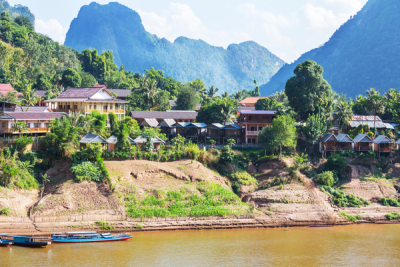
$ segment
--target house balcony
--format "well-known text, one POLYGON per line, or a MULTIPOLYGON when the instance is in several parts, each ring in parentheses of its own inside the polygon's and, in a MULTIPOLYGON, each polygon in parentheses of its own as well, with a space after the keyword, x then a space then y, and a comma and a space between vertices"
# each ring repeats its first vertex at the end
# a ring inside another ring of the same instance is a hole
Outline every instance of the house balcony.
POLYGON ((393 150, 394 149, 390 147, 386 147, 384 148, 379 148, 378 152, 392 152, 393 150))
POLYGON ((247 136, 255 136, 253 135, 258 136, 259 133, 263 131, 248 131, 246 132, 247 136))
MULTIPOLYGON (((28 128, 28 130, 21 131, 21 133, 39 133, 43 133, 50 132, 50 128, 28 128)), ((19 131, 15 131, 15 129, 9 129, 8 128, 7 133, 18 134, 20 133, 19 131)))

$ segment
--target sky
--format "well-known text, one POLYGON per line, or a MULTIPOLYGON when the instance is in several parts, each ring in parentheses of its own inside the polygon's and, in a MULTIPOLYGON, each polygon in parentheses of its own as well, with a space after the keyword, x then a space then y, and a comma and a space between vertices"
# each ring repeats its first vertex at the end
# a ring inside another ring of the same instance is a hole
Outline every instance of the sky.
MULTIPOLYGON (((179 36, 183 36, 194 39, 201 39, 212 45, 226 48, 231 44, 252 40, 265 47, 288 63, 293 62, 302 54, 325 43, 339 27, 359 11, 368 0, 250 0, 246 1, 234 0, 174 0, 170 1, 160 0, 119 0, 118 2, 138 12, 142 19, 145 29, 161 38, 164 37, 172 42, 179 36)), ((71 22, 77 16, 81 6, 90 4, 93 0, 8 0, 11 5, 20 4, 27 6, 36 17, 35 27, 38 32, 49 36, 58 42, 63 43, 71 22)), ((108 4, 110 0, 96 0, 101 4, 108 4)))

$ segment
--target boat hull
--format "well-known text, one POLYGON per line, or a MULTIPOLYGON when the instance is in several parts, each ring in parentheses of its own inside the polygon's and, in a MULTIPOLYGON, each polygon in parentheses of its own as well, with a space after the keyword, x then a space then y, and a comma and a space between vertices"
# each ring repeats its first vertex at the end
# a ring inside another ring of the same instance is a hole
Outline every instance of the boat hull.
POLYGON ((69 239, 71 240, 65 239, 53 239, 52 242, 55 243, 88 243, 103 242, 107 242, 124 241, 132 238, 132 236, 127 236, 125 237, 115 238, 111 238, 105 239, 107 238, 102 239, 98 238, 100 239, 69 239))
POLYGON ((14 243, 10 242, 0 242, 0 247, 5 247, 10 246, 14 243))
POLYGON ((31 243, 17 242, 12 243, 17 246, 32 247, 46 247, 46 246, 51 244, 51 242, 33 242, 31 243))

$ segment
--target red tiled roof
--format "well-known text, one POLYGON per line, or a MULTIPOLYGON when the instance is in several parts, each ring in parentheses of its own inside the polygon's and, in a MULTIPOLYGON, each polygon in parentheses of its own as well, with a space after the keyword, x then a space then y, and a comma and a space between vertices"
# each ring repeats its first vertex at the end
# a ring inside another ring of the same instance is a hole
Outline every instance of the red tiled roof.
POLYGON ((23 96, 23 94, 19 92, 15 91, 0 91, 0 94, 3 96, 7 96, 9 92, 16 92, 16 96, 19 97, 23 96))
POLYGON ((9 84, 0 84, 0 91, 15 91, 15 89, 9 84))
POLYGON ((270 97, 248 97, 239 102, 239 104, 255 104, 259 99, 268 98, 270 97))

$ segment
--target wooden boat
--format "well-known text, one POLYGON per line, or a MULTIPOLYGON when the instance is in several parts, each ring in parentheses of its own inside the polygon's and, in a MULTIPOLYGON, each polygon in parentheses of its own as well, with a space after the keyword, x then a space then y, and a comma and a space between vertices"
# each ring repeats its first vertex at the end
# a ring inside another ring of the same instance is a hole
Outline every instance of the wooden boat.
POLYGON ((0 235, 0 240, 3 242, 12 242, 12 244, 21 246, 36 247, 46 247, 46 246, 51 244, 51 239, 47 237, 38 237, 20 236, 1 234, 0 235))
POLYGON ((66 232, 65 234, 59 233, 53 233, 52 235, 52 239, 53 243, 79 243, 100 242, 123 241, 132 238, 132 236, 127 233, 112 235, 110 233, 106 233, 100 234, 94 231, 89 231, 87 232, 66 232))
POLYGON ((14 242, 4 241, 0 240, 0 247, 5 247, 9 246, 10 247, 13 243, 14 242))

